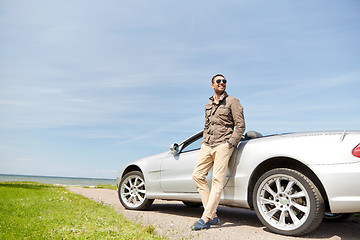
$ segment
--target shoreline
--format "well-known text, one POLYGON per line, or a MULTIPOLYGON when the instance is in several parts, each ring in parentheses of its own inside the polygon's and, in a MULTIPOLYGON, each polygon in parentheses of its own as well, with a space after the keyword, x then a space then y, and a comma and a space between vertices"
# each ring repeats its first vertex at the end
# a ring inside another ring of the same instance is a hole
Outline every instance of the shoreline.
POLYGON ((109 185, 116 185, 116 180, 114 179, 96 178, 91 178, 69 177, 62 177, 46 176, 24 175, 1 174, 0 175, 0 182, 20 182, 29 181, 48 184, 57 184, 69 186, 86 186, 109 185))

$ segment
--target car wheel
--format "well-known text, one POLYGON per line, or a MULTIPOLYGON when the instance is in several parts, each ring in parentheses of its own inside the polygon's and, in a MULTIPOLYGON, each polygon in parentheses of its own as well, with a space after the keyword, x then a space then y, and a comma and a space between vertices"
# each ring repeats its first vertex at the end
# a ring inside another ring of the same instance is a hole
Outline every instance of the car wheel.
POLYGON ((201 207, 202 205, 202 203, 192 202, 182 201, 184 204, 185 205, 188 207, 195 208, 201 207))
POLYGON ((318 227, 322 220, 324 215, 324 201, 319 191, 313 182, 304 175, 297 171, 285 168, 277 168, 264 173, 258 180, 255 185, 253 193, 253 199, 254 207, 258 217, 265 226, 272 231, 279 234, 297 236, 307 233, 318 227))
POLYGON ((146 194, 145 183, 144 178, 142 173, 138 171, 132 171, 123 176, 120 183, 118 190, 119 198, 121 203, 126 209, 137 210, 142 210, 146 209, 150 207, 154 200, 152 199, 147 199, 146 194))
POLYGON ((347 220, 351 218, 354 214, 352 213, 335 213, 325 212, 323 221, 330 222, 339 222, 347 220))

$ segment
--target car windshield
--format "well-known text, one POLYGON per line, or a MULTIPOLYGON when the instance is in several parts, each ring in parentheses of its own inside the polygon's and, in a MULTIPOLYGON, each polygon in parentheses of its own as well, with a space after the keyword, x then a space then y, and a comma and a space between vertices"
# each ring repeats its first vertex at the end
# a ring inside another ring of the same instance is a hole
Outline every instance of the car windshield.
POLYGON ((181 151, 183 154, 183 152, 187 152, 196 150, 200 149, 202 142, 202 137, 201 137, 197 139, 195 139, 192 141, 188 143, 186 143, 186 144, 181 151))

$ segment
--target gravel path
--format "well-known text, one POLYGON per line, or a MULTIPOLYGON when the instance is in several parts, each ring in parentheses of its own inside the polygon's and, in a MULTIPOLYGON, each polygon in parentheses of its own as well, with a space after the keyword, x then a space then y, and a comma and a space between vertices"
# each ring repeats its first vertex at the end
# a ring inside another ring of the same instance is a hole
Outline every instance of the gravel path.
POLYGON ((360 240, 360 222, 356 220, 351 220, 341 223, 322 223, 319 228, 309 234, 299 237, 289 237, 271 233, 263 226, 256 216, 254 211, 219 206, 218 210, 218 214, 223 224, 219 226, 212 227, 208 230, 196 232, 190 230, 190 225, 200 217, 202 212, 202 208, 190 208, 178 201, 168 201, 156 200, 148 211, 137 211, 127 210, 123 208, 118 199, 117 191, 105 189, 96 189, 77 187, 68 187, 67 189, 71 192, 82 195, 94 201, 113 206, 116 211, 118 211, 128 219, 143 225, 152 225, 156 227, 156 233, 167 236, 171 239, 192 239, 196 240, 229 239, 238 239, 245 240, 249 239, 274 240, 283 240, 287 239, 294 240, 304 239, 319 240, 360 240))

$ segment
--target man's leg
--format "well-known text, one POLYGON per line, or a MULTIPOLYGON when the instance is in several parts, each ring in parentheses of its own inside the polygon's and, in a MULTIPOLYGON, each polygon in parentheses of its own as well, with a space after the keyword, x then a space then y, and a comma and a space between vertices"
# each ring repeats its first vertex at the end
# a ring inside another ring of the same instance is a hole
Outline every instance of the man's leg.
POLYGON ((202 218, 206 218, 213 219, 216 214, 216 210, 218 206, 224 185, 229 160, 235 148, 229 148, 227 143, 219 145, 215 148, 213 170, 213 174, 211 191, 206 205, 204 205, 205 209, 202 218))
POLYGON ((204 207, 207 205, 209 196, 210 194, 210 190, 208 185, 206 181, 206 177, 213 164, 214 163, 213 158, 211 155, 211 148, 209 147, 204 144, 202 144, 199 154, 197 162, 193 172, 192 177, 196 185, 198 191, 201 197, 202 202, 204 207))

